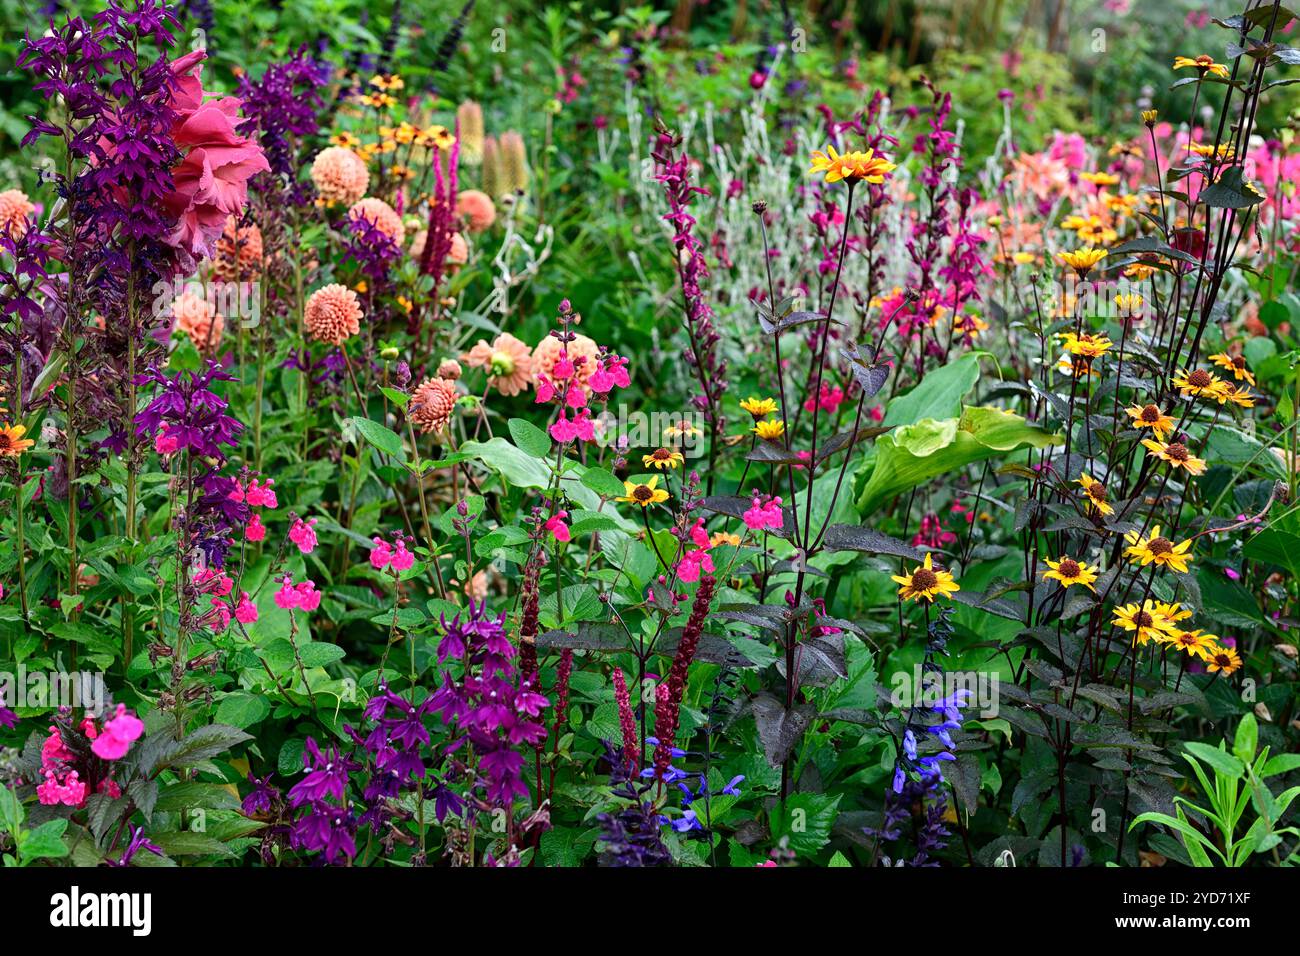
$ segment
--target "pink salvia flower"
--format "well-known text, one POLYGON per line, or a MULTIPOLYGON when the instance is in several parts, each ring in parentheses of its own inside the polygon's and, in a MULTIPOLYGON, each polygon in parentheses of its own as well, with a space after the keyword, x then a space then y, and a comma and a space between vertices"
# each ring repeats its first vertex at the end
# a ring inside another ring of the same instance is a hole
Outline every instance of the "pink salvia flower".
POLYGON ((261 520, 260 515, 254 513, 245 530, 246 539, 249 541, 258 542, 264 540, 266 535, 266 529, 261 520))
POLYGON ((134 715, 127 712, 124 705, 119 704, 114 717, 104 723, 103 732, 96 737, 91 748, 95 755, 106 760, 116 760, 126 755, 132 743, 143 734, 144 724, 134 715))
POLYGON ((752 530, 762 530, 766 528, 779 529, 783 526, 783 518, 780 506, 782 502, 781 497, 776 497, 755 495, 752 500, 752 507, 745 512, 742 517, 747 527, 752 530))
POLYGON ((562 510, 547 520, 544 526, 545 530, 551 533, 558 542, 569 542, 571 539, 571 534, 569 526, 564 522, 568 516, 568 512, 562 510))
POLYGON ((318 542, 314 529, 317 519, 313 518, 305 520, 298 518, 294 522, 289 532, 289 538, 297 546, 301 553, 308 554, 314 550, 318 542))
POLYGON ((393 556, 392 547, 382 538, 377 536, 372 539, 373 546, 369 555, 370 564, 377 570, 382 570, 388 566, 392 560, 393 556))
POLYGON ((394 571, 400 573, 408 570, 414 565, 414 556, 412 552, 408 550, 403 539, 399 537, 396 541, 391 561, 391 566, 394 571))
POLYGON ((247 591, 241 593, 240 600, 235 609, 235 619, 242 624, 248 625, 254 623, 258 620, 258 608, 252 601, 247 591))

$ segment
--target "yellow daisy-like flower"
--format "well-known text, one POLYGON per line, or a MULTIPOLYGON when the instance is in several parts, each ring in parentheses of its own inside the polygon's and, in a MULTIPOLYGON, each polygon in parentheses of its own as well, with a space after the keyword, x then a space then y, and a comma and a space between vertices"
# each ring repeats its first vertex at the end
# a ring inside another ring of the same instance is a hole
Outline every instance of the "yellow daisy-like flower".
POLYGON ((1144 125, 1149 127, 1154 126, 1158 120, 1159 112, 1155 109, 1150 109, 1141 111, 1140 116, 1144 125))
POLYGON ((1099 222, 1089 222, 1077 229, 1076 234, 1079 240, 1091 245, 1098 244, 1112 244, 1118 237, 1118 232, 1113 228, 1099 222))
POLYGON ((23 437, 26 431, 25 426, 20 424, 12 426, 0 426, 0 456, 7 457, 17 457, 34 445, 34 441, 23 437))
POLYGON ((710 538, 710 547, 716 547, 720 545, 740 546, 742 540, 739 535, 722 531, 717 531, 710 538))
POLYGON ((657 449, 651 454, 643 456, 643 467, 653 467, 659 470, 668 469, 676 469, 685 461, 681 452, 661 447, 657 449))
POLYGON ((1127 408, 1126 412, 1132 420, 1134 427, 1139 428, 1149 428, 1156 437, 1162 440, 1173 431, 1175 424, 1174 420, 1154 404, 1148 404, 1144 406, 1134 406, 1127 408))
POLYGON ((1172 623, 1158 611, 1156 605, 1148 600, 1140 605, 1136 603, 1117 607, 1114 612, 1113 625, 1134 633, 1135 642, 1144 645, 1153 638, 1160 639, 1172 633, 1172 623))
POLYGON ((963 313, 954 317, 953 324, 953 331, 959 335, 968 335, 972 338, 989 329, 989 325, 977 316, 963 313))
POLYGON ((1091 509, 1103 516, 1112 514, 1114 510, 1108 501, 1108 493, 1106 487, 1086 473, 1081 473, 1080 478, 1075 482, 1082 486, 1084 495, 1091 509))
POLYGON ((1168 463, 1174 468, 1181 468, 1185 470, 1191 475, 1198 476, 1204 473, 1206 466, 1205 460, 1192 456, 1188 448, 1182 443, 1165 443, 1143 438, 1141 443, 1160 459, 1168 463))
POLYGON ((1189 619, 1193 616, 1193 611, 1184 608, 1177 602, 1168 603, 1157 601, 1155 605, 1155 612, 1171 624, 1176 624, 1181 621, 1189 619))
POLYGON ((1198 657, 1203 660, 1207 659, 1212 648, 1216 646, 1218 638, 1214 635, 1203 633, 1201 629, 1188 631, 1179 629, 1172 632, 1164 642, 1182 649, 1190 656, 1198 657))
POLYGON ((1225 78, 1230 77, 1230 71, 1226 65, 1215 62, 1210 55, 1200 55, 1194 58, 1183 56, 1177 56, 1173 63, 1173 69, 1194 68, 1203 76, 1210 74, 1225 78))
POLYGON ((1120 177, 1114 174, 1102 171, 1096 172, 1085 172, 1080 174, 1080 178, 1095 185, 1102 186, 1117 185, 1120 181, 1120 177))
POLYGON ((784 434, 785 424, 783 420, 762 420, 756 422, 752 430, 760 438, 764 440, 775 440, 779 438, 784 434))
POLYGON ((915 568, 908 574, 904 576, 891 575, 891 580, 901 585, 898 594, 903 600, 925 600, 933 603, 935 596, 947 597, 961 589, 949 571, 933 568, 932 555, 927 554, 922 565, 915 568))
POLYGON ((1234 380, 1239 381, 1245 380, 1249 385, 1257 385, 1254 375, 1247 367, 1244 357, 1230 355, 1226 353, 1218 353, 1210 356, 1210 360, 1218 367, 1226 370, 1232 373, 1234 380))
POLYGON ((416 145, 427 148, 435 148, 441 150, 449 150, 455 143, 455 136, 445 127, 438 125, 432 125, 419 132, 414 141, 416 145))
POLYGON ((1134 194, 1123 194, 1116 196, 1106 196, 1104 201, 1108 209, 1120 216, 1131 215, 1137 212, 1140 201, 1140 197, 1134 194))
POLYGON ((370 84, 378 89, 391 92, 404 89, 404 82, 399 76, 393 75, 376 75, 371 78, 370 84))
POLYGON ((1235 648, 1230 648, 1215 644, 1206 650, 1204 657, 1206 664, 1206 670, 1211 673, 1222 672, 1226 677, 1242 667, 1242 662, 1235 648))
POLYGON ((1062 347, 1068 352, 1074 355, 1091 359, 1098 358, 1113 347, 1111 340, 1104 334, 1094 335, 1087 333, 1077 335, 1072 332, 1058 333, 1062 341, 1062 347))
POLYGON ((1235 149, 1231 144, 1222 143, 1217 146, 1211 144, 1189 143, 1187 149, 1199 156, 1207 158, 1212 157, 1220 161, 1228 161, 1235 157, 1235 149))
POLYGON ((1104 250, 1089 247, 1071 252, 1058 253, 1058 257, 1062 263, 1073 268, 1082 277, 1088 274, 1108 253, 1104 250))
POLYGON ((396 99, 390 94, 382 92, 375 92, 359 95, 358 100, 362 104, 370 106, 377 109, 389 108, 396 104, 396 99))
POLYGON ((1249 408, 1254 407, 1257 398, 1248 388, 1240 387, 1233 387, 1227 396, 1227 400, 1232 403, 1244 408, 1249 408))
POLYGON ((1091 358, 1073 358, 1068 353, 1062 355, 1056 367, 1061 374, 1083 378, 1094 377, 1100 377, 1100 372, 1093 368, 1091 358))
POLYGON ((1146 566, 1153 563, 1180 573, 1188 573, 1188 563, 1193 559, 1189 552, 1192 542, 1188 539, 1176 544, 1162 535, 1160 525, 1152 527, 1149 537, 1144 537, 1137 531, 1129 531, 1124 538, 1132 545, 1124 552, 1133 562, 1146 566))
POLYGON ((761 419, 776 412, 778 407, 776 401, 771 398, 764 398, 750 397, 740 402, 740 407, 756 420, 761 419))
POLYGON ((1114 302, 1121 315, 1132 317, 1140 316, 1143 310, 1144 302, 1143 296, 1139 294, 1119 294, 1114 297, 1114 302))
POLYGON ((1173 383, 1183 397, 1199 397, 1211 399, 1223 405, 1231 391, 1231 386, 1209 371, 1201 369, 1196 369, 1190 372, 1182 371, 1174 377, 1173 383))
POLYGON ((1143 262, 1134 262, 1124 269, 1123 275, 1134 280, 1141 281, 1151 278, 1157 270, 1155 266, 1149 263, 1143 262))
POLYGON ((883 183, 885 176, 897 167, 882 156, 877 156, 872 149, 838 154, 833 145, 828 145, 826 152, 813 151, 809 173, 824 173, 826 183, 833 183, 841 180, 860 181, 876 184, 883 183))
POLYGON ((669 498, 669 494, 665 489, 657 488, 658 477, 657 474, 644 483, 624 482, 625 490, 625 495, 617 497, 616 500, 638 505, 643 508, 665 501, 669 498))
POLYGON ((350 132, 344 131, 330 136, 330 143, 335 146, 354 150, 360 146, 362 142, 360 138, 350 132))
POLYGON ((697 437, 701 437, 703 433, 700 428, 687 420, 683 419, 680 423, 667 425, 664 429, 664 437, 671 441, 675 441, 686 438, 697 437))
POLYGON ((1042 572, 1043 579, 1053 579, 1058 581, 1066 588, 1079 583, 1096 592, 1093 584, 1097 579, 1096 569, 1088 567, 1085 563, 1068 557, 1063 557, 1056 561, 1047 558, 1046 562, 1051 570, 1042 572))

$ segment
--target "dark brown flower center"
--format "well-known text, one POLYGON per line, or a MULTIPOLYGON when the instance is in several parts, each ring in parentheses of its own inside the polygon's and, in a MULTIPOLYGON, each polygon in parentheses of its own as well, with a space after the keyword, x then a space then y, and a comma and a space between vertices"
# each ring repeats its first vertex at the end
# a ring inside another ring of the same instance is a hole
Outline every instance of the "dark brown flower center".
POLYGON ((1162 536, 1152 539, 1147 546, 1148 550, 1154 555, 1159 555, 1171 553, 1173 549, 1172 543, 1166 538, 1162 536))
POLYGON ((1232 358, 1232 363, 1235 368, 1240 369, 1245 369, 1246 364, 1243 356, 1237 356, 1232 358))
POLYGON ((1093 483, 1087 490, 1088 495, 1093 499, 1099 501, 1106 501, 1108 494, 1106 488, 1099 483, 1093 483))
POLYGON ((1214 655, 1214 660, 1217 666, 1225 668, 1231 666, 1231 659, 1225 654, 1222 653, 1214 655))
POLYGON ((671 457, 671 453, 666 448, 658 448, 653 452, 651 457, 655 460, 662 461, 669 459, 671 457))
POLYGON ((1079 576, 1081 569, 1078 563, 1072 559, 1066 558, 1061 561, 1058 568, 1059 572, 1064 576, 1068 578, 1073 578, 1079 576))
POLYGON ((1154 423, 1160 420, 1161 414, 1160 409, 1154 405, 1147 405, 1142 409, 1141 416, 1142 421, 1149 423, 1154 423))
POLYGON ((1197 388, 1204 388, 1209 386, 1212 381, 1211 377, 1208 372, 1199 369, 1192 372, 1188 377, 1189 384, 1197 388))
POLYGON ((1145 611, 1140 611, 1134 616, 1134 621, 1139 627, 1144 628, 1150 627, 1154 624, 1154 620, 1151 614, 1145 611))
POLYGON ((912 576, 912 585, 915 590, 927 590, 935 587, 938 583, 938 578, 934 571, 922 567, 915 570, 912 576))
POLYGON ((633 491, 632 497, 639 502, 645 502, 650 501, 653 497, 653 490, 646 485, 637 485, 633 491))
POLYGON ((1180 443, 1171 443, 1166 448, 1166 454, 1170 459, 1175 461, 1184 462, 1188 460, 1190 456, 1187 447, 1180 443))
POLYGON ((0 451, 4 451, 12 447, 13 444, 10 435, 6 432, 0 430, 0 451))

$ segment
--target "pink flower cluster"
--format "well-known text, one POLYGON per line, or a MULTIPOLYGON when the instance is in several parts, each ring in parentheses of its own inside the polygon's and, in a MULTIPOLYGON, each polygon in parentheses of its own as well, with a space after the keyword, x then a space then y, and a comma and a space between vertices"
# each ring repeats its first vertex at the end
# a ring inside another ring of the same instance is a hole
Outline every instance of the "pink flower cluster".
MULTIPOLYGON (((263 483, 253 477, 245 487, 236 479, 234 490, 227 496, 233 501, 247 504, 250 508, 263 507, 274 509, 279 505, 273 486, 275 480, 267 478, 263 483)), ((253 513, 245 528, 245 536, 248 541, 259 542, 265 539, 267 530, 259 514, 253 513)), ((313 548, 316 539, 312 533, 313 548)), ((293 530, 289 535, 293 539, 293 530)))
POLYGON ((567 511, 561 510, 547 520, 544 525, 544 529, 552 534, 555 540, 561 542, 569 542, 571 538, 571 531, 566 519, 570 516, 567 511))
POLYGON ((245 625, 258 621, 258 608, 246 591, 241 591, 238 603, 226 600, 233 590, 234 582, 229 576, 220 571, 205 568, 195 576, 194 582, 199 591, 210 596, 211 609, 206 613, 200 623, 222 633, 229 628, 232 617, 245 625))
POLYGON ((768 495, 761 495, 755 494, 752 499, 752 507, 743 513, 742 517, 747 527, 752 530, 758 531, 769 528, 778 530, 783 527, 783 515, 781 510, 782 498, 768 495))
POLYGON ((115 715, 104 723, 102 732, 94 737, 91 748, 94 754, 102 759, 111 761, 119 759, 126 755, 132 743, 143 734, 144 726, 142 721, 133 714, 127 712, 124 704, 118 704, 115 715))
POLYGON ((42 745, 42 763, 41 772, 45 780, 35 788, 40 803, 46 805, 63 805, 78 807, 86 800, 86 784, 79 779, 79 772, 73 768, 74 755, 66 748, 57 727, 50 725, 51 734, 42 745))
POLYGON ((827 382, 822 382, 819 397, 815 398, 810 394, 804 403, 804 410, 811 413, 818 405, 823 412, 834 413, 844 400, 844 393, 842 389, 827 382))
POLYGON ((317 591, 314 582, 308 579, 294 585, 291 576, 286 574, 280 579, 281 586, 274 596, 275 603, 280 609, 291 610, 314 611, 319 607, 321 593, 317 591))
MULTIPOLYGON (((703 519, 696 519, 695 523, 688 533, 689 540, 697 547, 684 553, 677 567, 677 575, 683 582, 692 583, 698 581, 702 572, 713 573, 714 565, 709 551, 712 545, 710 538, 705 528, 703 519)), ((778 516, 778 527, 781 520, 778 516)))
MULTIPOLYGON (((535 382, 537 404, 555 402, 561 406, 559 416, 549 429, 552 439, 562 444, 578 441, 593 441, 595 437, 595 422, 588 403, 593 399, 605 403, 614 387, 625 388, 631 385, 627 359, 602 349, 594 359, 594 369, 588 365, 594 358, 584 354, 571 354, 562 336, 558 355, 548 375, 539 370, 535 382)), ((570 320, 576 320, 569 301, 565 300, 560 304, 561 321, 566 329, 570 320)), ((591 341, 576 336, 590 347, 591 341)))
POLYGON ((317 522, 316 517, 305 520, 301 518, 296 518, 289 532, 289 538, 298 548, 301 553, 308 554, 314 550, 318 542, 314 527, 317 522))
POLYGON ((371 565, 377 570, 389 569, 395 576, 410 569, 414 563, 414 555, 407 547, 404 536, 399 533, 394 535, 392 544, 379 536, 372 537, 372 547, 369 557, 371 565))

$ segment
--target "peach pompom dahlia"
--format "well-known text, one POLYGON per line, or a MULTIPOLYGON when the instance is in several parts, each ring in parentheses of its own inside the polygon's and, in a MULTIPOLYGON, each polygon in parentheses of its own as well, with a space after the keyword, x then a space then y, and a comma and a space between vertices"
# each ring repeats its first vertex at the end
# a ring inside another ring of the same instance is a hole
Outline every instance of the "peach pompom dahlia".
POLYGON ((482 339, 460 358, 471 367, 487 369, 489 383, 495 386, 502 395, 514 396, 526 389, 533 379, 534 362, 531 350, 527 345, 509 333, 501 333, 490 345, 482 339))
POLYGON ((311 169, 311 177, 322 199, 329 203, 354 204, 363 197, 369 184, 369 175, 365 162, 353 151, 344 147, 332 146, 323 150, 316 156, 311 169))
POLYGON ((359 321, 363 314, 358 297, 354 291, 340 284, 335 283, 325 286, 313 293, 306 304, 304 320, 309 335, 316 340, 338 346, 360 331, 359 321))

